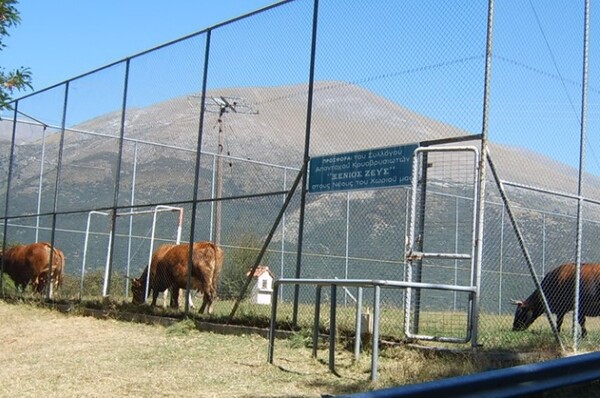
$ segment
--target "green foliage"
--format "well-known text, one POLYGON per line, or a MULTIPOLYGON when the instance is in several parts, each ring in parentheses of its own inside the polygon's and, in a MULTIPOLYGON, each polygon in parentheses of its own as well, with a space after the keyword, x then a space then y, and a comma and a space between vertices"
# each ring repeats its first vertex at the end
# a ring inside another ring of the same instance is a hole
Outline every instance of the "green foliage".
POLYGON ((0 48, 4 47, 3 41, 3 37, 9 35, 8 28, 15 26, 20 22, 20 16, 15 6, 19 2, 16 0, 0 0, 0 48))
POLYGON ((288 339, 287 343, 290 348, 308 348, 312 347, 313 343, 313 333, 311 329, 305 328, 293 333, 289 339, 288 339))
MULTIPOLYGON (((238 298, 247 279, 247 273, 255 263, 262 243, 258 237, 250 234, 242 235, 236 246, 228 250, 225 254, 225 263, 220 278, 218 289, 218 296, 223 299, 234 299, 238 298)), ((244 294, 244 298, 249 297, 252 288, 249 287, 244 294)))
POLYGON ((166 330, 167 334, 171 336, 186 336, 197 330, 194 320, 190 318, 188 318, 169 326, 166 330))
POLYGON ((16 292, 16 286, 15 288, 14 282, 7 274, 3 274, 2 277, 3 280, 2 281, 4 287, 11 290, 15 290, 16 292))
MULTIPOLYGON (((32 88, 31 81, 31 72, 29 68, 21 67, 15 70, 10 71, 6 71, 5 68, 0 67, 0 109, 9 108, 8 102, 12 100, 11 96, 15 90, 21 90, 25 88, 32 88)), ((16 7, 18 0, 0 0, 0 52, 4 47, 3 38, 9 35, 8 29, 15 26, 20 23, 20 16, 16 7)))

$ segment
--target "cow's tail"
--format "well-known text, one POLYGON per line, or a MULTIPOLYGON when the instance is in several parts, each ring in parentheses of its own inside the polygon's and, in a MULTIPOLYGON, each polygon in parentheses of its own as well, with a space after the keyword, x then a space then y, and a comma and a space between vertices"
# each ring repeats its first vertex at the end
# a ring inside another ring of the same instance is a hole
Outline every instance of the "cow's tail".
POLYGON ((213 271, 212 281, 213 293, 216 298, 217 287, 219 276, 222 270, 224 258, 224 253, 223 249, 219 246, 213 243, 214 250, 215 256, 214 254, 215 261, 213 271))
MULTIPOLYGON (((42 242, 46 247, 48 251, 49 260, 50 262, 50 255, 52 249, 52 271, 49 279, 47 276, 51 267, 49 265, 42 274, 45 279, 44 281, 40 281, 38 276, 37 281, 34 281, 34 285, 38 285, 38 290, 40 289, 39 287, 50 279, 51 287, 57 288, 61 286, 63 282, 64 276, 65 260, 63 252, 47 242, 42 242)), ((52 290, 51 293, 52 296, 52 290)))
POLYGON ((209 259, 210 267, 210 272, 207 276, 208 290, 212 299, 216 299, 217 295, 217 291, 218 279, 222 269, 224 254, 223 250, 216 244, 212 242, 208 242, 210 249, 209 259))
POLYGON ((60 287, 62 285, 64 278, 65 267, 66 263, 63 252, 54 247, 54 258, 56 259, 55 263, 55 267, 53 267, 53 277, 56 287, 60 287))

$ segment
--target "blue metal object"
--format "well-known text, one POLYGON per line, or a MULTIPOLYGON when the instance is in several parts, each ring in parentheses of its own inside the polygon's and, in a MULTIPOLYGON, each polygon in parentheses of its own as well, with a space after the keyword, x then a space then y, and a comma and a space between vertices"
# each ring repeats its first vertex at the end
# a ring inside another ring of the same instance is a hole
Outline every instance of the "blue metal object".
POLYGON ((600 352, 585 354, 533 364, 524 365, 435 381, 372 391, 349 395, 354 398, 374 398, 409 397, 413 398, 428 397, 460 398, 479 397, 512 397, 523 396, 594 381, 600 379, 600 352))

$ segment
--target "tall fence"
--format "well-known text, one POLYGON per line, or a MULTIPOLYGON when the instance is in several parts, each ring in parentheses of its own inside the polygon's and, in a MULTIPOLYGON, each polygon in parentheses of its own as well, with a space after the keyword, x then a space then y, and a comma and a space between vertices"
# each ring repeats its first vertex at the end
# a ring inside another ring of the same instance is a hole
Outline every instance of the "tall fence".
MULTIPOLYGON (((409 188, 404 186, 322 193, 308 192, 306 177, 292 190, 310 157, 465 137, 485 150, 481 167, 491 158, 498 175, 488 174, 485 194, 479 342, 485 347, 524 350, 535 344, 540 333, 553 345, 550 326, 543 316, 530 327, 539 331, 512 332, 513 300, 526 299, 546 273, 564 262, 596 262, 600 257, 595 239, 599 221, 598 139, 595 134, 598 89, 594 59, 597 40, 587 34, 593 22, 583 0, 554 7, 538 2, 471 2, 290 0, 198 32, 15 100, 0 116, 0 208, 4 248, 16 242, 52 241, 67 257, 65 298, 96 299, 105 294, 117 300, 131 300, 129 278, 141 275, 156 244, 176 242, 178 219, 168 212, 152 217, 158 205, 182 209, 181 242, 216 240, 227 252, 222 278, 243 278, 254 265, 267 266, 274 277, 404 280, 409 188)), ((447 182, 442 171, 428 182, 428 195, 426 244, 459 250, 467 248, 473 201, 447 182)), ((461 327, 465 298, 446 294, 423 302, 422 333, 454 333, 461 327)), ((404 297, 397 292, 383 290, 381 334, 402 337, 404 297)), ((280 300, 299 304, 278 316, 310 319, 315 287, 282 287, 280 300)), ((467 267, 456 259, 424 264, 440 280, 454 283, 465 278, 467 267)), ((569 347, 591 349, 600 338, 600 324, 593 317, 587 320, 588 338, 569 347)), ((349 311, 337 313, 351 325, 354 291, 347 290, 337 298, 349 311)), ((575 335, 565 321, 561 339, 570 341, 575 335)), ((242 289, 237 286, 220 296, 234 300, 242 289)), ((446 168, 461 167, 459 157, 446 168)))

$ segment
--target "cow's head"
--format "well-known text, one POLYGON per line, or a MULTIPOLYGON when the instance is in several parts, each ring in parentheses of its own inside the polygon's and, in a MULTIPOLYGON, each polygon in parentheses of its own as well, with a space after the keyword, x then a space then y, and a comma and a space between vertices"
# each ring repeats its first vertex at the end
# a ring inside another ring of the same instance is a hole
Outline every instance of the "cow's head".
POLYGON ((145 287, 143 282, 142 282, 141 278, 132 278, 131 281, 131 288, 133 296, 133 301, 132 299, 133 304, 143 304, 145 301, 145 287))
POLYGON ((531 303, 530 300, 522 301, 517 301, 513 300, 512 304, 516 305, 516 309, 513 324, 513 331, 521 331, 525 330, 540 316, 541 312, 536 308, 537 306, 531 303))

